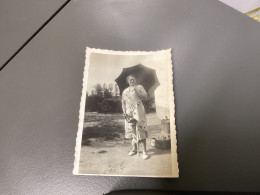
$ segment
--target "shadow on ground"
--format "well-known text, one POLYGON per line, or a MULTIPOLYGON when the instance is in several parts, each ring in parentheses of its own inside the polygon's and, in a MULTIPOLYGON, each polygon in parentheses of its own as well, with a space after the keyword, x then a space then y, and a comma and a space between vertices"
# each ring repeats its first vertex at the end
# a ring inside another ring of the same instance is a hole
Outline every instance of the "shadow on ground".
POLYGON ((169 149, 165 150, 155 149, 157 148, 152 148, 150 149, 149 149, 148 153, 150 153, 148 154, 152 156, 150 157, 160 155, 171 154, 171 150, 169 149))

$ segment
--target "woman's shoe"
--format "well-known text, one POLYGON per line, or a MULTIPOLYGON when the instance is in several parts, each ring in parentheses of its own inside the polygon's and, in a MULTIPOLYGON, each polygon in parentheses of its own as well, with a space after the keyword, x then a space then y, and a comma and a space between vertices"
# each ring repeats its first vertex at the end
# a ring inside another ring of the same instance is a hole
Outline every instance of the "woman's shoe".
POLYGON ((145 160, 149 158, 149 155, 147 153, 143 153, 143 157, 142 155, 143 160, 145 160))
POLYGON ((129 152, 129 156, 132 156, 138 153, 137 152, 135 149, 133 149, 129 152))

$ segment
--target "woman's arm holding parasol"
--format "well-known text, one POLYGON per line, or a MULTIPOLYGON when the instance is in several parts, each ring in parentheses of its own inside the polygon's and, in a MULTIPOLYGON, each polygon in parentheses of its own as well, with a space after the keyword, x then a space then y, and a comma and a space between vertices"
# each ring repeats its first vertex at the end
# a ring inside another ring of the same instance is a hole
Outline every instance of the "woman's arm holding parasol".
POLYGON ((138 85, 134 88, 136 93, 139 98, 143 100, 147 99, 147 94, 145 90, 142 85, 138 85))

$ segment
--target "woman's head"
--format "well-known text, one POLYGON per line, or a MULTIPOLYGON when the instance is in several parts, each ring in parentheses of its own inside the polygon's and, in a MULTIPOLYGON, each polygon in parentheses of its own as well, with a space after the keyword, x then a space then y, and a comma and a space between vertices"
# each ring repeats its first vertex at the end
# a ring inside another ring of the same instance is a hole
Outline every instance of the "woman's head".
POLYGON ((127 78, 127 82, 129 85, 130 86, 135 86, 136 84, 136 79, 133 75, 129 75, 127 78))

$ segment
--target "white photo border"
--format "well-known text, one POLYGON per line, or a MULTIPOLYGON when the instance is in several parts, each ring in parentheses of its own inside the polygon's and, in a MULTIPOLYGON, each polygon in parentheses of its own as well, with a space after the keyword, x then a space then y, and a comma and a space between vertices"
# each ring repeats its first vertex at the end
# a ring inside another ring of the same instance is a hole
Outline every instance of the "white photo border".
POLYGON ((82 85, 82 92, 80 104, 79 117, 78 129, 77 134, 74 159, 74 164, 73 175, 89 175, 112 176, 136 177, 145 177, 166 178, 178 178, 179 176, 177 148, 176 128, 175 121, 175 105, 174 98, 173 71, 173 67, 171 49, 162 50, 154 51, 120 51, 108 50, 92 48, 86 47, 85 64, 82 85), (120 55, 150 55, 159 54, 166 55, 167 60, 168 78, 169 85, 170 87, 169 92, 169 96, 170 121, 171 143, 172 168, 172 176, 168 176, 144 175, 146 176, 138 175, 120 175, 98 174, 80 174, 79 171, 80 155, 81 151, 81 147, 83 128, 85 113, 85 106, 87 90, 88 72, 89 68, 90 56, 93 53, 101 54, 120 55))

